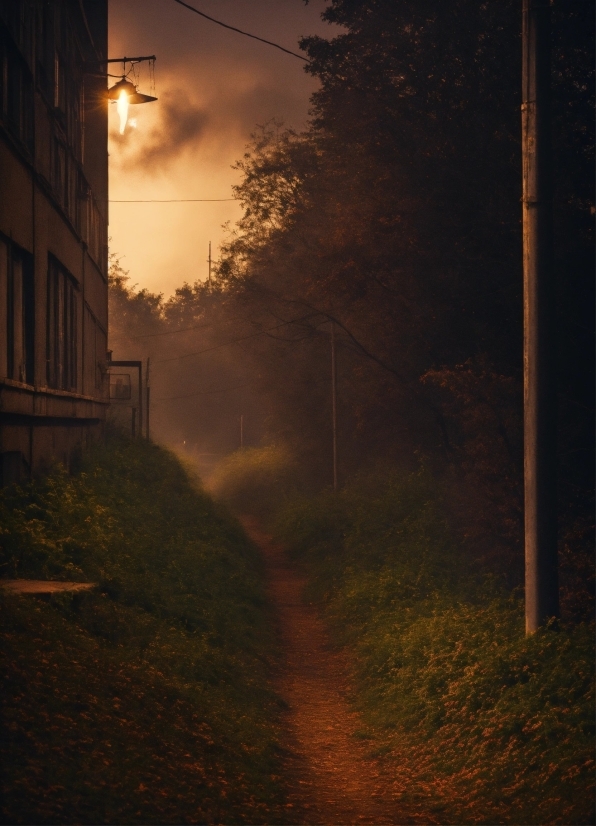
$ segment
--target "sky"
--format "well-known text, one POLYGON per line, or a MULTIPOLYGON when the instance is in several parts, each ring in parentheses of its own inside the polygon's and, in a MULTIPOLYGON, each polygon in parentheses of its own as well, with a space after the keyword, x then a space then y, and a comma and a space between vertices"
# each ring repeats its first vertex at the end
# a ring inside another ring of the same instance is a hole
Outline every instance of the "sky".
MULTIPOLYGON (((304 71, 304 62, 272 47, 219 27, 170 0, 109 0, 109 57, 155 55, 155 94, 159 101, 130 107, 130 116, 137 122, 121 136, 115 103, 109 105, 110 200, 109 223, 110 247, 130 276, 130 284, 169 296, 180 285, 208 278, 208 245, 211 240, 214 260, 227 231, 222 226, 228 222, 232 226, 241 216, 239 204, 233 201, 197 203, 115 203, 124 200, 233 198, 232 186, 241 179, 232 166, 242 156, 254 130, 274 119, 300 130, 308 121, 309 98, 319 83, 304 71)), ((216 0, 189 0, 190 5, 224 22, 300 53, 297 40, 304 35, 334 36, 339 30, 320 19, 326 0, 216 0)), ((139 64, 139 92, 153 95, 147 63, 139 64)), ((120 67, 113 63, 109 70, 116 75, 120 67)))

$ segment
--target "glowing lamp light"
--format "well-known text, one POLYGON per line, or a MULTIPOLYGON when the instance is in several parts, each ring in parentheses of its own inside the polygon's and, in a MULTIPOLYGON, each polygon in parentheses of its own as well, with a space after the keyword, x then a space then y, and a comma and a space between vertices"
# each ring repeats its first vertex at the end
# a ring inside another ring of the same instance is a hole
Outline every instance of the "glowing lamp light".
POLYGON ((117 101, 117 110, 120 120, 120 134, 124 133, 128 117, 129 103, 129 96, 125 90, 121 88, 117 101))
POLYGON ((155 101, 158 98, 139 93, 133 84, 124 77, 108 90, 108 98, 117 102, 117 109, 120 119, 120 134, 124 133, 128 118, 129 104, 133 105, 155 101))

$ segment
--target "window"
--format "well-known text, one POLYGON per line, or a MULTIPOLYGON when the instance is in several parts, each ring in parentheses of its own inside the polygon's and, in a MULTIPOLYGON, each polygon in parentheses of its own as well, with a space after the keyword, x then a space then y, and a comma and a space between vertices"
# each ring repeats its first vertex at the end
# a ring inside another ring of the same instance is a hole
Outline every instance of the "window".
POLYGON ((119 400, 131 400, 131 378, 129 374, 112 374, 110 376, 110 399, 119 400))
POLYGON ((4 22, 14 42, 27 61, 31 64, 33 52, 35 0, 12 0, 12 2, 0 3, 0 17, 4 22))
POLYGON ((28 253, 7 239, 0 238, 0 326, 4 331, 0 349, 0 375, 28 384, 34 384, 34 292, 33 257, 28 253))
POLYGON ((66 150, 64 145, 53 136, 51 147, 51 181, 53 189, 59 203, 66 211, 68 203, 68 187, 66 157, 66 150))
POLYGON ((56 259, 50 257, 48 267, 47 322, 46 350, 47 356, 47 385, 57 389, 75 391, 77 388, 77 329, 78 307, 78 288, 74 280, 67 271, 56 259))
POLYGON ((88 245, 90 255, 104 273, 107 268, 107 248, 106 225, 103 219, 95 201, 89 192, 87 203, 87 234, 86 238, 88 245))
POLYGON ((82 160, 82 117, 83 113, 82 102, 82 79, 80 73, 80 63, 72 54, 69 60, 56 50, 55 64, 54 113, 62 129, 70 151, 79 162, 82 160))
POLYGON ((35 11, 35 41, 36 63, 36 81, 38 86, 48 103, 53 100, 54 88, 55 17, 56 13, 56 7, 48 3, 37 4, 35 11))
POLYGON ((6 28, 0 24, 0 116, 13 136, 31 151, 33 150, 33 84, 30 69, 14 44, 6 28))

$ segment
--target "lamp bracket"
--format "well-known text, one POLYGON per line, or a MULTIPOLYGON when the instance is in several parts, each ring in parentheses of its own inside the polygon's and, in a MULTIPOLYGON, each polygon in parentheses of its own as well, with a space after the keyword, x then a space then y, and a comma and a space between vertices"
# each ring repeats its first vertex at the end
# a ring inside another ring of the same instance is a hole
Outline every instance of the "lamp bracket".
POLYGON ((128 57, 107 59, 99 62, 101 64, 114 63, 123 62, 121 63, 134 62, 140 62, 152 60, 155 61, 157 56, 151 55, 149 56, 128 57))
POLYGON ((146 56, 127 57, 106 59, 85 64, 85 72, 90 74, 97 70, 100 67, 108 64, 117 63, 122 63, 124 67, 128 63, 138 63, 146 61, 156 61, 156 55, 150 55, 146 56))

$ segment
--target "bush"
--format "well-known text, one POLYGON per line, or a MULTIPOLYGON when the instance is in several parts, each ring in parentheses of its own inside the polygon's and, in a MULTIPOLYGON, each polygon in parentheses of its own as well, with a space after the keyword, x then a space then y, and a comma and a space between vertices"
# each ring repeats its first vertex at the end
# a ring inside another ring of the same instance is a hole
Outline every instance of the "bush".
POLYGON ((193 483, 173 455, 154 445, 115 436, 83 457, 81 471, 73 477, 58 468, 44 480, 0 492, 0 562, 4 576, 96 581, 95 591, 63 594, 47 600, 4 594, 1 604, 5 661, 3 731, 3 822, 181 823, 186 822, 287 822, 283 788, 277 773, 278 702, 267 681, 275 645, 263 589, 259 558, 238 524, 193 483))
POLYGON ((275 511, 299 485, 299 473, 297 464, 286 447, 278 445, 272 445, 259 448, 244 448, 225 458, 217 467, 209 481, 209 489, 215 496, 228 504, 237 512, 267 516, 275 511))
POLYGON ((529 638, 524 635, 523 605, 518 594, 508 593, 502 584, 470 567, 454 542, 442 513, 440 490, 424 472, 403 479, 395 475, 361 478, 339 494, 293 501, 278 515, 277 532, 311 573, 310 597, 323 603, 338 642, 352 646, 357 660, 355 701, 367 725, 361 735, 372 738, 375 749, 394 757, 397 771, 408 765, 410 795, 421 800, 435 797, 444 823, 593 823, 593 626, 554 624, 529 638))

